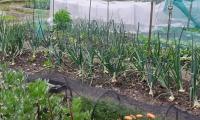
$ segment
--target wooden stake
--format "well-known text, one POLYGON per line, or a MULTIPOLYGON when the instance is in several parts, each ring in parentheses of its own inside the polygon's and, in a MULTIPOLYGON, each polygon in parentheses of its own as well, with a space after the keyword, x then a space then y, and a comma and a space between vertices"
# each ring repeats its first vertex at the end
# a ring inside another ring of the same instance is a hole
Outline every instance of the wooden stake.
POLYGON ((148 57, 152 56, 151 55, 151 44, 150 46, 151 42, 152 30, 153 14, 153 9, 154 5, 153 0, 151 1, 151 5, 150 18, 149 31, 148 45, 148 57))

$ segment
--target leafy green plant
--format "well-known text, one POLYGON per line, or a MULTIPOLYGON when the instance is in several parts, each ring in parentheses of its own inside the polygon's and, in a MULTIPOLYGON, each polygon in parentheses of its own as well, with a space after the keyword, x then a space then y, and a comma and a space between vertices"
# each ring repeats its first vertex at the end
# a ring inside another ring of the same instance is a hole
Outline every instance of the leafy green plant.
POLYGON ((74 98, 72 104, 73 108, 72 109, 74 112, 74 120, 86 120, 90 119, 91 113, 91 111, 92 103, 85 99, 80 97, 76 97, 78 98, 74 98))
MULTIPOLYGON (((0 70, 1 72, 0 81, 0 103, 1 107, 0 112, 1 116, 0 117, 2 119, 23 119, 21 120, 30 119, 50 119, 52 120, 57 119, 61 119, 70 120, 70 116, 68 115, 69 111, 70 110, 66 107, 66 103, 63 103, 63 95, 53 95, 48 93, 49 89, 49 87, 47 83, 47 81, 41 80, 37 80, 33 82, 29 83, 26 83, 25 80, 24 73, 22 72, 18 72, 10 70, 6 70, 6 66, 5 65, 1 65, 0 70)), ((88 120, 90 117, 90 111, 89 107, 85 108, 84 106, 90 104, 84 104, 87 102, 82 102, 82 99, 78 98, 74 98, 72 104, 73 108, 72 110, 74 113, 74 119, 79 119, 88 120)))
POLYGON ((1 92, 0 91, 1 97, 1 118, 4 119, 15 119, 13 118, 20 119, 36 119, 34 118, 43 119, 59 119, 61 114, 65 119, 66 117, 67 109, 61 104, 62 100, 62 97, 56 96, 50 96, 48 93, 48 84, 44 81, 38 80, 35 82, 28 84, 24 82, 25 78, 23 73, 21 72, 12 71, 8 70, 10 71, 5 71, 4 75, 3 80, 4 81, 1 86, 3 86, 1 92))
POLYGON ((43 66, 47 68, 54 68, 54 66, 52 60, 51 61, 50 56, 45 62, 44 60, 43 66))
POLYGON ((60 10, 55 14, 54 18, 54 22, 56 26, 56 27, 58 30, 62 30, 66 29, 68 23, 71 22, 71 18, 70 13, 66 10, 62 9, 60 10))

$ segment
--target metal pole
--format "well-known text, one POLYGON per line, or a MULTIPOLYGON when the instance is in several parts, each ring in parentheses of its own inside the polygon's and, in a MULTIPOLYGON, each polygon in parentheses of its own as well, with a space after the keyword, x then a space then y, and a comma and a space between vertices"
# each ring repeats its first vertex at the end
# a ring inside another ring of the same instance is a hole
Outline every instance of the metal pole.
POLYGON ((90 37, 90 33, 91 21, 91 12, 92 0, 90 0, 89 13, 89 17, 88 30, 88 35, 89 41, 91 41, 90 37))
POLYGON ((92 0, 90 0, 89 13, 89 22, 90 24, 91 16, 91 12, 92 0))
POLYGON ((34 23, 35 21, 35 0, 33 0, 33 26, 36 24, 34 23))
POLYGON ((166 44, 167 45, 169 40, 169 36, 171 25, 172 12, 173 8, 172 1, 170 1, 170 3, 168 7, 169 14, 168 23, 167 35, 167 39, 166 44))
POLYGON ((109 21, 109 12, 110 0, 107 0, 107 24, 109 21))
POLYGON ((189 14, 188 23, 187 24, 187 28, 189 28, 190 24, 191 17, 193 5, 193 0, 189 0, 191 1, 189 14))
POLYGON ((55 0, 53 0, 53 20, 54 18, 54 13, 55 15, 54 10, 55 10, 54 5, 55 0))
POLYGON ((107 0, 107 43, 108 45, 109 37, 109 12, 110 0, 107 0))

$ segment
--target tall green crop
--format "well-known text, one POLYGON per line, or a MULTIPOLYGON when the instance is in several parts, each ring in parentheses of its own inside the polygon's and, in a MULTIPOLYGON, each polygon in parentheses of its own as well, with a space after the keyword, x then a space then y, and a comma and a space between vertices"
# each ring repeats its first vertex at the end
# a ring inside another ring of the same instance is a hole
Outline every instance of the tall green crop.
POLYGON ((199 88, 198 90, 200 83, 199 85, 200 81, 199 83, 200 72, 200 68, 199 59, 200 61, 199 48, 198 50, 195 44, 194 46, 194 40, 192 40, 192 55, 191 70, 191 81, 190 94, 190 98, 193 102, 193 106, 196 107, 200 107, 200 103, 198 101, 198 95, 197 95, 199 88))
POLYGON ((22 23, 23 24, 19 23, 9 22, 5 21, 0 18, 0 51, 3 52, 3 57, 10 56, 14 62, 15 57, 21 54, 22 50, 23 51, 25 39, 26 37, 26 26, 22 23))

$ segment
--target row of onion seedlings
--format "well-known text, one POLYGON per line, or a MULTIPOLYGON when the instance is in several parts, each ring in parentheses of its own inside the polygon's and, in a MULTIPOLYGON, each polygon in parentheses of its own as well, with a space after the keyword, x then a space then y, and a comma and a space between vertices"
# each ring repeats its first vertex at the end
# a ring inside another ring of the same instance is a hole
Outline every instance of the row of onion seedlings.
POLYGON ((152 38, 152 42, 148 44, 146 36, 139 33, 139 26, 136 34, 130 33, 125 30, 123 23, 116 25, 113 20, 108 23, 100 23, 96 21, 92 21, 88 24, 86 21, 82 21, 71 23, 63 30, 58 30, 50 27, 41 20, 38 20, 34 27, 31 23, 21 24, 5 24, 2 20, 0 23, 0 51, 6 56, 10 56, 14 59, 24 48, 24 44, 28 42, 33 52, 33 59, 38 48, 42 47, 48 50, 50 58, 55 58, 57 65, 61 65, 65 63, 64 57, 66 56, 71 59, 74 64, 76 64, 79 71, 78 74, 81 76, 86 75, 91 78, 91 83, 95 74, 95 67, 97 63, 105 74, 111 75, 111 78, 110 82, 118 82, 118 76, 122 74, 126 75, 127 71, 137 71, 140 75, 142 80, 146 80, 150 90, 150 95, 155 95, 153 90, 158 84, 166 88, 166 89, 169 94, 169 100, 173 101, 175 97, 173 93, 175 88, 180 92, 185 92, 183 74, 183 70, 191 74, 190 87, 190 98, 193 102, 195 107, 199 107, 198 98, 198 92, 200 69, 199 61, 200 57, 199 47, 195 44, 195 40, 192 40, 191 45, 182 45, 182 36, 184 29, 182 31, 181 35, 178 40, 174 37, 169 44, 163 39, 161 39, 159 33, 155 34, 152 38), (151 64, 147 67, 148 57, 148 46, 151 46, 151 64))

